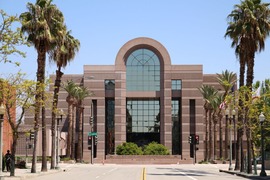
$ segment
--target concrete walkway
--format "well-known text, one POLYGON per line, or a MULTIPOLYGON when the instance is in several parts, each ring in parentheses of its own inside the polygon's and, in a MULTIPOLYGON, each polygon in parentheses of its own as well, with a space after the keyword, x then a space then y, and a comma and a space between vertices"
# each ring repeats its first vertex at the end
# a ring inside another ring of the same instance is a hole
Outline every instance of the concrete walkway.
POLYGON ((36 168, 36 173, 31 173, 31 166, 30 162, 27 166, 27 169, 20 169, 16 168, 15 171, 15 176, 11 177, 9 172, 6 171, 2 172, 2 175, 0 175, 0 180, 24 180, 39 176, 45 175, 48 174, 56 173, 62 171, 66 171, 70 169, 76 165, 77 164, 63 163, 59 163, 59 169, 50 169, 50 165, 48 162, 47 166, 48 170, 47 172, 41 172, 41 163, 37 163, 36 168))

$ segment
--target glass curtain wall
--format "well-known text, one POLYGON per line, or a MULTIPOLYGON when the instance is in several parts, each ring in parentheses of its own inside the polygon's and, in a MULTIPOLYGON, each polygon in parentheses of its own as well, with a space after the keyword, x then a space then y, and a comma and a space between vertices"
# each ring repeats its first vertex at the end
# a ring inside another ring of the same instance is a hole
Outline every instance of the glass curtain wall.
MULTIPOLYGON (((126 103, 126 123, 127 141, 136 143, 137 145, 142 146, 147 144, 153 141, 160 143, 160 103, 159 98, 155 97, 145 97, 141 99, 129 97, 126 103)), ((160 61, 157 55, 152 51, 148 49, 142 48, 134 51, 129 55, 126 61, 126 90, 134 92, 135 91, 139 93, 148 91, 160 91, 160 61)))
POLYGON ((153 52, 147 49, 139 49, 134 51, 134 52, 130 54, 126 62, 126 75, 127 73, 126 81, 127 85, 126 86, 127 91, 160 91, 160 62, 157 55, 153 52))
MULTIPOLYGON (((106 133, 105 140, 106 144, 105 145, 105 150, 106 154, 114 154, 115 148, 115 121, 114 117, 115 113, 115 100, 112 98, 106 98, 105 103, 105 116, 106 120, 105 124, 106 130, 105 128, 106 133)), ((115 89, 115 80, 105 80, 105 91, 107 92, 116 90, 115 89)))
POLYGON ((128 100, 127 101, 127 142, 133 142, 137 144, 138 146, 142 146, 148 144, 153 141, 160 143, 160 105, 159 100, 150 99, 148 100, 138 100, 132 99, 128 100))

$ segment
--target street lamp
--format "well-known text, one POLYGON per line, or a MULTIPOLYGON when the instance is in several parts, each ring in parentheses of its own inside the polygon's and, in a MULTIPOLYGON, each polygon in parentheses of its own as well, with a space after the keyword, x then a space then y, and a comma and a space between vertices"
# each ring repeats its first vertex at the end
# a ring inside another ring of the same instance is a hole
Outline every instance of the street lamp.
POLYGON ((229 158, 229 170, 230 170, 234 169, 232 167, 232 134, 231 121, 230 110, 228 109, 227 108, 225 114, 226 112, 226 117, 230 116, 229 117, 229 123, 230 127, 229 125, 230 133, 230 148, 229 151, 230 149, 229 158))
POLYGON ((59 168, 58 164, 60 160, 59 153, 59 121, 63 122, 62 121, 62 118, 64 114, 63 108, 62 110, 61 108, 57 114, 57 127, 56 142, 56 167, 54 168, 58 169, 59 168))
POLYGON ((226 117, 225 121, 226 119, 225 128, 225 149, 224 147, 225 153, 225 159, 229 158, 228 157, 228 127, 229 113, 229 109, 226 109, 225 112, 225 119, 226 117))
POLYGON ((3 103, 2 105, 1 103, 0 110, 0 175, 2 175, 2 160, 3 156, 2 158, 3 146, 2 148, 3 144, 3 136, 2 138, 3 134, 2 136, 3 132, 2 133, 3 129, 2 124, 4 120, 5 107, 4 109, 3 103))
POLYGON ((236 113, 235 109, 233 109, 232 112, 234 127, 234 158, 235 160, 236 152, 236 126, 235 128, 236 122, 234 121, 236 121, 235 117, 236 113))
POLYGON ((265 119, 265 117, 261 111, 261 115, 260 113, 259 118, 261 126, 261 150, 262 162, 260 176, 267 176, 266 172, 265 171, 265 163, 264 148, 264 132, 263 123, 265 119))

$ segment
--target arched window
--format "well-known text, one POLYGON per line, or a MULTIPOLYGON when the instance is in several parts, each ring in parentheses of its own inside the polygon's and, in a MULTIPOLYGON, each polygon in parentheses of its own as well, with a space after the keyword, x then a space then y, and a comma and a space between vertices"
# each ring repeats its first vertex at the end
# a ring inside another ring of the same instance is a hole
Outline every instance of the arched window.
POLYGON ((128 56, 126 63, 126 87, 127 91, 160 91, 160 62, 158 57, 155 53, 150 50, 146 49, 137 49, 128 56))

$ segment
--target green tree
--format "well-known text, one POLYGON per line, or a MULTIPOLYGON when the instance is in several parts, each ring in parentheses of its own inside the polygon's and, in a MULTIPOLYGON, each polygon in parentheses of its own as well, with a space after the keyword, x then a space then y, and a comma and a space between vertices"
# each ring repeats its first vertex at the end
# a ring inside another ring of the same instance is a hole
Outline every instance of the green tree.
MULTIPOLYGON (((227 96, 231 91, 237 80, 237 78, 236 74, 227 70, 221 72, 221 74, 217 74, 217 80, 218 82, 222 87, 224 91, 224 92, 220 100, 223 102, 221 103, 225 103, 223 106, 226 108, 226 103, 225 100, 227 96)), ((217 115, 219 119, 219 125, 220 129, 219 134, 220 143, 219 147, 220 151, 220 158, 224 157, 223 156, 223 146, 222 148, 223 138, 222 128, 223 126, 222 119, 223 117, 222 112, 222 108, 219 108, 217 115)), ((227 146, 228 142, 228 134, 227 127, 226 125, 225 134, 225 147, 227 146)), ((226 149, 225 152, 225 159, 229 158, 228 157, 226 149)), ((226 123, 227 125, 227 122, 226 123)))
POLYGON ((19 18, 16 16, 11 16, 6 13, 2 10, 0 8, 0 13, 1 17, 0 22, 0 62, 7 63, 13 63, 19 66, 19 62, 15 62, 11 60, 9 56, 17 54, 23 57, 25 57, 25 53, 19 50, 18 50, 17 46, 21 45, 25 45, 27 44, 25 39, 21 34, 21 32, 19 28, 14 29, 13 27, 14 23, 19 22, 19 18))
MULTIPOLYGON (((36 174, 36 162, 37 158, 36 155, 37 139, 37 135, 39 127, 40 115, 40 111, 42 103, 42 99, 44 96, 44 91, 45 87, 44 85, 45 75, 46 53, 50 51, 54 48, 59 37, 63 36, 62 32, 63 28, 64 18, 62 12, 53 4, 51 4, 52 0, 37 0, 35 4, 29 3, 28 2, 27 7, 28 11, 21 14, 20 17, 22 24, 21 30, 28 35, 27 40, 30 44, 34 46, 37 51, 38 56, 37 59, 37 80, 36 91, 38 92, 35 96, 35 106, 34 125, 34 129, 35 133, 33 155, 31 172, 36 174)), ((47 143, 42 143, 42 171, 47 171, 46 148, 46 144, 47 143)), ((46 128, 42 126, 42 141, 46 142, 46 128)), ((51 165, 51 169, 55 168, 53 163, 51 165)), ((46 118, 41 118, 44 120, 46 118)), ((43 126, 45 123, 42 123, 43 126)))
MULTIPOLYGON (((14 74, 8 75, 10 76, 5 79, 0 79, 0 104, 4 103, 3 104, 5 108, 7 120, 10 125, 12 132, 12 141, 11 152, 13 159, 12 163, 12 167, 14 167, 15 155, 16 157, 17 142, 19 134, 19 130, 20 126, 23 122, 23 118, 26 110, 30 109, 34 101, 35 88, 35 84, 37 84, 33 81, 24 79, 24 75, 23 74, 19 72, 18 74, 14 74)), ((11 171, 10 175, 15 177, 15 168, 14 171, 11 171)))
POLYGON ((212 134, 211 128, 212 118, 212 114, 213 108, 212 103, 214 102, 218 92, 213 86, 206 85, 202 85, 199 89, 199 90, 201 93, 205 102, 204 104, 205 116, 205 161, 209 161, 209 157, 211 160, 213 151, 212 146, 212 138, 211 134, 212 134), (208 119, 209 117, 209 121, 208 119), (209 141, 208 140, 209 137, 209 141), (209 142, 209 144, 207 143, 209 142))
MULTIPOLYGON (((239 4, 235 5, 234 9, 228 16, 229 21, 228 23, 229 25, 225 34, 232 39, 232 46, 236 49, 235 51, 240 61, 240 74, 239 83, 240 87, 244 85, 244 81, 245 67, 247 66, 246 86, 251 89, 253 81, 254 75, 254 65, 255 53, 264 50, 266 37, 269 35, 270 25, 270 16, 269 3, 262 3, 261 0, 244 0, 239 4)), ((240 171, 243 172, 244 170, 244 166, 243 147, 241 147, 241 162, 240 171)), ((242 112, 239 112, 238 120, 243 122, 243 117, 248 116, 242 112)), ((251 173, 252 169, 250 164, 250 155, 248 155, 248 173, 251 173)), ((239 130, 241 140, 243 135, 243 130, 239 130)), ((243 106, 243 102, 239 101, 240 106, 243 106)), ((248 140, 247 149, 250 149, 248 140)), ((239 168, 237 165, 235 169, 239 168)), ((245 110, 246 113, 249 110, 245 110)))
MULTIPOLYGON (((63 74, 63 72, 61 72, 61 67, 65 68, 70 61, 74 59, 76 53, 79 49, 80 44, 79 40, 75 39, 70 33, 72 32, 64 30, 63 32, 64 34, 63 39, 58 39, 57 45, 52 52, 51 55, 50 59, 54 61, 56 64, 58 69, 56 71, 56 76, 54 86, 54 94, 52 106, 52 123, 51 125, 53 130, 57 129, 55 127, 56 113, 58 102, 58 95, 61 83, 61 79, 63 74)), ((52 147, 55 147, 55 133, 53 133, 52 142, 52 147)), ((55 161, 55 157, 54 155, 51 159, 51 163, 52 165, 55 161)), ((52 148, 52 154, 55 154, 54 148, 52 148)), ((70 154, 70 152, 67 153, 70 154)))

